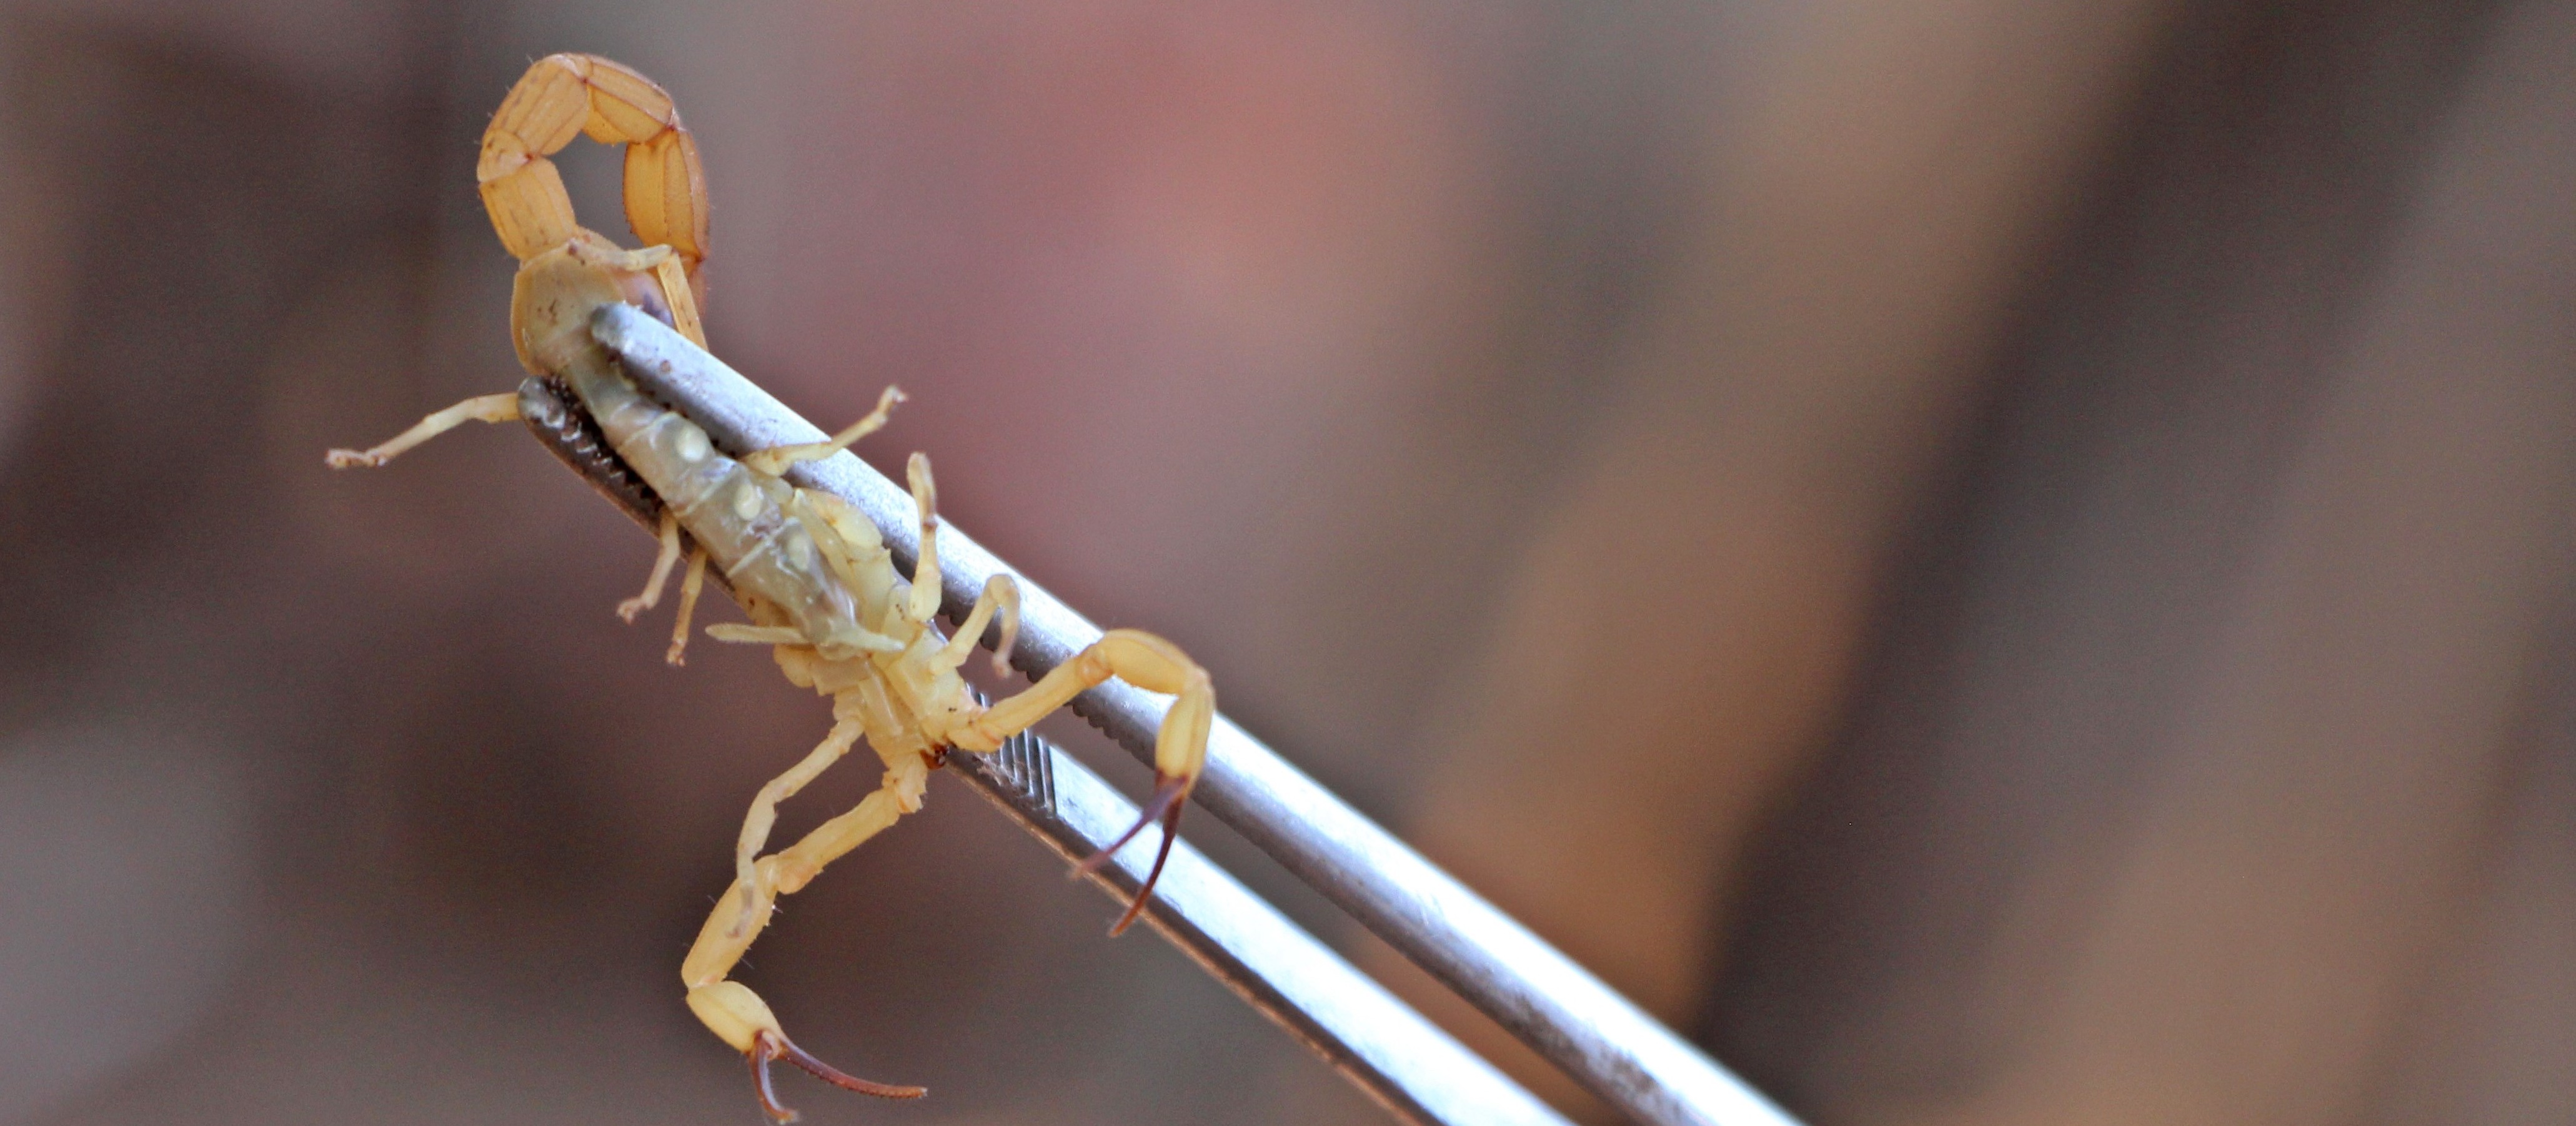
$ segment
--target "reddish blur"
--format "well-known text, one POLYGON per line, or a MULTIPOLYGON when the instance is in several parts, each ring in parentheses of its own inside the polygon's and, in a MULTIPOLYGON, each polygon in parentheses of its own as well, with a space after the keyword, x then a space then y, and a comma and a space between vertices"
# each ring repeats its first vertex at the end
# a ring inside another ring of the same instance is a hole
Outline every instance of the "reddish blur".
MULTIPOLYGON (((828 724, 759 652, 698 642, 684 671, 609 612, 645 575, 650 543, 510 429, 461 431, 378 472, 330 474, 320 456, 519 378, 504 331, 510 269, 470 184, 481 123, 531 58, 582 49, 634 64, 674 92, 706 155, 715 208, 709 327, 716 349, 819 422, 846 422, 895 381, 913 396, 867 457, 933 456, 947 516, 1098 619, 1168 634, 1214 671, 1225 709, 1816 1124, 2517 1123, 2576 1119, 2576 75, 2576 6, 2545 0, 2053 0, 1579 5, 1344 2, 862 4, 118 3, 0 2, 0 844, 0 1122, 756 1121, 740 1064, 680 1006, 676 962, 717 890, 747 797, 828 724)), ((1116 907, 944 779, 927 808, 792 899, 746 973, 818 1056, 934 1095, 897 1107, 786 1079, 811 1122, 1365 1122, 1383 1114, 1152 936, 1100 937, 1116 907)), ((1199 816, 1192 835, 1584 1121, 1604 1112, 1199 816)), ((619 237, 613 159, 584 142, 565 162, 585 218, 619 237)), ((817 823, 875 783, 851 766, 791 805, 783 833, 817 823)), ((1069 723, 1056 730, 1125 785, 1145 772, 1069 723)))

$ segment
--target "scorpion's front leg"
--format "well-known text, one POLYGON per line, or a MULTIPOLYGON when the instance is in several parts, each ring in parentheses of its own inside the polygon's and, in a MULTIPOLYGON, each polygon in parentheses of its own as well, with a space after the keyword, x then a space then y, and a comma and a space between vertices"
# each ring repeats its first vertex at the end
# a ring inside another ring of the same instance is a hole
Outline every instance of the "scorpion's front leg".
POLYGON ((830 1083, 862 1093, 891 1098, 918 1098, 927 1093, 925 1088, 874 1083, 839 1072, 800 1049, 786 1037, 768 1006, 749 988, 726 977, 767 923, 777 896, 800 890, 828 864, 919 807, 929 766, 919 755, 905 754, 890 763, 882 785, 854 809, 823 824, 786 851, 758 859, 749 880, 738 878, 712 911, 681 967, 689 1006, 711 1031, 748 1057, 763 1108, 775 1122, 792 1121, 797 1115, 776 1100, 769 1065, 782 1058, 830 1083), (737 926, 748 910, 752 925, 737 926))

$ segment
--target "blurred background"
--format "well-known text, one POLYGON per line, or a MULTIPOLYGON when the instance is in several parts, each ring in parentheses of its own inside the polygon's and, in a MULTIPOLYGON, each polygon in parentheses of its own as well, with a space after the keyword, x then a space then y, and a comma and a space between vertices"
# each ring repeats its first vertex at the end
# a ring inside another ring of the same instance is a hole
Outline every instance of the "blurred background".
MULTIPOLYGON (((713 346, 818 422, 844 422, 898 380, 914 398, 861 452, 882 467, 930 452, 948 517, 1100 621, 1162 631, 1214 670, 1225 710, 1815 1124, 2562 1123, 2576 1119, 2576 3, 2544 0, 1791 0, 1785 3, 620 3, 0 2, 0 928, 0 1122, 758 1122, 739 1063, 684 1012, 675 966, 717 890, 745 800, 829 722, 759 651, 700 643, 683 671, 610 610, 642 581, 651 543, 511 428, 461 431, 377 473, 329 474, 320 457, 519 378, 504 329, 511 271, 472 190, 477 135, 532 58, 577 49, 632 63, 672 90, 704 149, 714 202, 713 346)), ((935 1095, 900 1107, 782 1080, 812 1122, 1292 1124, 1384 1116, 1153 936, 1100 937, 1115 908, 952 781, 935 779, 927 808, 792 900, 744 973, 819 1056, 935 1095)), ((1611 1119, 1199 816, 1191 835, 1584 1121, 1611 1119)), ((563 160, 585 219, 619 238, 614 155, 582 142, 563 160)), ((789 808, 795 832, 873 788, 874 770, 846 766, 789 808)), ((1144 770, 1071 727, 1057 733, 1131 789, 1144 770)))

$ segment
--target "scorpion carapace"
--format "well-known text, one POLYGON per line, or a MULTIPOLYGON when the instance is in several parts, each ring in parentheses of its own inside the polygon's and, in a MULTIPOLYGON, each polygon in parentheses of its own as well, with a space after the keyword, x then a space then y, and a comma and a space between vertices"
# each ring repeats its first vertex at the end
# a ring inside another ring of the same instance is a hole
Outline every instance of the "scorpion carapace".
POLYGON ((912 454, 906 474, 921 517, 919 558, 908 583, 898 572, 877 527, 839 498, 798 488, 781 476, 793 464, 832 456, 883 425, 902 394, 890 386, 869 415, 825 442, 755 451, 720 451, 700 426, 644 396, 587 334, 591 311, 621 300, 644 308, 703 345, 698 268, 706 249, 706 191, 695 144, 665 91, 635 71, 596 56, 559 54, 538 61, 512 89, 484 134, 477 177, 502 243, 519 259, 511 315, 514 345, 530 376, 519 392, 475 397, 441 411, 370 451, 331 450, 331 466, 377 465, 467 420, 502 421, 562 410, 547 384, 568 389, 616 455, 660 504, 659 553, 643 593, 618 605, 627 620, 655 606, 684 553, 687 558, 668 661, 679 665, 709 564, 716 566, 752 622, 709 627, 714 639, 768 645, 790 681, 832 698, 835 724, 819 745, 756 794, 736 844, 734 882, 707 919, 681 967, 690 1009, 748 1060, 763 1110, 782 1123, 795 1116, 774 1097, 769 1064, 783 1059, 847 1089, 893 1098, 921 1097, 923 1088, 872 1083, 837 1072, 794 1046, 760 997, 727 977, 772 916, 776 897, 802 889, 826 866, 920 805, 927 777, 951 750, 987 752, 1109 677, 1177 697, 1157 736, 1155 790, 1133 828, 1081 867, 1093 871, 1151 822, 1162 825, 1162 852, 1113 934, 1138 917, 1163 867, 1183 805, 1201 771, 1215 706, 1208 674, 1169 641, 1142 631, 1114 630, 1024 691, 983 706, 958 673, 980 637, 999 621, 995 669, 1003 672, 1017 626, 1017 589, 1007 575, 991 579, 952 638, 934 628, 940 599, 935 491, 927 458, 912 454), (625 210, 645 248, 630 251, 579 225, 550 157, 579 133, 625 146, 625 210), (885 766, 881 788, 789 847, 763 855, 779 806, 864 739, 885 766))

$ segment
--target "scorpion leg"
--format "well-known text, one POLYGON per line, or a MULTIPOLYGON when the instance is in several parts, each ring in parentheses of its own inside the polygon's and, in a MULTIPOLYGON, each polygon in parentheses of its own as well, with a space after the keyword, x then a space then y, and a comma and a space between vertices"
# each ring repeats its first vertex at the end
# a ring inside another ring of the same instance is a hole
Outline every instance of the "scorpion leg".
POLYGON ((667 584, 671 572, 681 553, 681 542, 677 512, 666 507, 660 518, 658 531, 659 551, 643 591, 637 596, 620 603, 616 613, 630 625, 638 614, 655 606, 667 584))
POLYGON ((934 658, 932 664, 937 669, 953 671, 963 664, 997 613, 1000 619, 1000 635, 991 660, 995 673, 1006 677, 1009 673, 1008 659, 1015 646, 1019 623, 1019 595, 1016 581, 1008 574, 997 574, 990 577, 968 616, 960 625, 956 633, 934 658))
POLYGON ((381 466, 400 454, 468 421, 496 422, 515 421, 521 417, 516 392, 473 397, 431 414, 393 439, 364 451, 333 449, 326 454, 326 464, 335 469, 363 466, 381 466))
MULTIPOLYGON (((991 576, 958 631, 930 662, 933 669, 946 674, 960 667, 997 613, 1001 620, 1001 631, 992 661, 997 675, 1008 675, 1008 657, 1015 646, 1019 623, 1019 594, 1016 581, 1006 574, 991 576)), ((915 452, 906 464, 910 487, 921 517, 920 546, 905 616, 928 625, 936 613, 944 581, 938 560, 935 485, 927 455, 915 452)))
POLYGON ((964 749, 988 751, 1112 676, 1144 689, 1177 696, 1158 733, 1155 758, 1156 786, 1134 824, 1109 845, 1082 863, 1077 872, 1094 872, 1149 823, 1161 821, 1164 834, 1155 861, 1132 904, 1110 932, 1119 934, 1141 913, 1168 856, 1186 798, 1202 770, 1214 713, 1213 688, 1207 673, 1171 642, 1144 631, 1121 629, 1112 631, 1025 691, 998 702, 954 733, 955 743, 964 749))
POLYGON ((859 440, 887 424, 892 407, 906 398, 899 388, 890 385, 883 392, 874 410, 841 432, 822 442, 780 446, 753 452, 742 459, 742 464, 760 473, 777 476, 793 464, 826 458, 853 445, 859 440))
POLYGON ((777 1102, 770 1080, 770 1064, 781 1058, 845 1089, 890 1098, 917 1098, 927 1093, 924 1088, 878 1084, 848 1076, 805 1054, 786 1037, 766 1004, 749 988, 726 977, 765 925, 777 895, 800 891, 822 868, 919 807, 929 767, 919 754, 903 754, 890 764, 881 787, 850 811, 823 824, 784 852, 760 858, 748 883, 739 877, 711 913, 682 967, 689 1006, 713 1032, 747 1056, 764 1110, 777 1122, 791 1121, 795 1113, 777 1102), (731 924, 744 910, 754 913, 755 923, 737 933, 731 924))
POLYGON ((804 631, 788 626, 759 626, 730 623, 721 623, 707 627, 706 634, 715 640, 740 644, 805 646, 809 644, 809 638, 804 631))
POLYGON ((684 574, 672 641, 666 653, 666 663, 677 667, 684 664, 683 656, 695 607, 703 588, 709 557, 702 547, 691 553, 687 570, 684 574))
POLYGON ((935 485, 927 456, 915 451, 907 461, 907 478, 920 518, 919 548, 906 613, 911 620, 926 625, 933 621, 940 605, 943 580, 937 555, 936 538, 937 524, 935 485))

